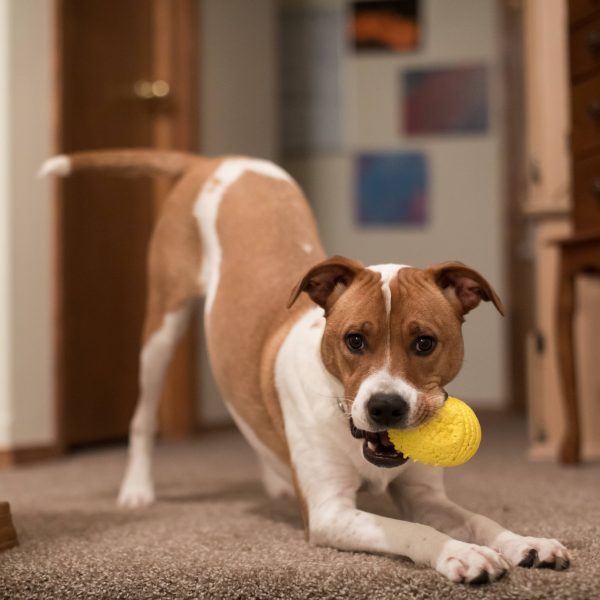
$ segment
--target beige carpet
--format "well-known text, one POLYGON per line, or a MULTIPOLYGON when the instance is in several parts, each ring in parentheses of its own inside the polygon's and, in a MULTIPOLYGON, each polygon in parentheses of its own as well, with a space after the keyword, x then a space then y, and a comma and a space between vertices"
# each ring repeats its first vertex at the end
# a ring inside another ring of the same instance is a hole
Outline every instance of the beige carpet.
POLYGON ((566 572, 518 569, 498 583, 476 587, 449 583, 430 569, 417 567, 403 559, 309 547, 304 541, 299 514, 293 504, 270 501, 261 489, 253 456, 237 433, 212 434, 193 442, 160 445, 157 455, 158 504, 140 512, 121 512, 113 503, 126 455, 123 447, 80 453, 51 464, 0 472, 0 499, 10 500, 21 545, 0 555, 0 598, 365 598, 380 599, 429 598, 586 599, 600 598, 600 464, 567 469, 548 464, 529 464, 524 459, 524 426, 517 421, 503 420, 484 424, 484 440, 480 453, 467 465, 447 472, 451 496, 473 509, 484 512, 520 532, 560 538, 573 552, 573 566, 566 572))

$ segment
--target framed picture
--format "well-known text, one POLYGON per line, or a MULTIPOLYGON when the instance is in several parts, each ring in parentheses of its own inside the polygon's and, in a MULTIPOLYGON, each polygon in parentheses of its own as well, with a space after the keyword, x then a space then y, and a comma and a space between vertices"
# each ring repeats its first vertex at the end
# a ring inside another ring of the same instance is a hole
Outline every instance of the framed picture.
POLYGON ((364 226, 375 225, 381 226, 408 225, 422 225, 427 222, 427 208, 428 168, 425 155, 420 152, 395 152, 393 153, 373 153, 361 154, 355 158, 356 219, 359 224, 364 226))
POLYGON ((421 68, 402 72, 404 95, 403 104, 401 110, 404 133, 410 135, 480 133, 487 132, 489 121, 487 72, 486 66, 460 66, 447 68, 421 68))
POLYGON ((420 10, 420 0, 356 0, 351 3, 349 26, 350 45, 357 51, 386 51, 395 52, 412 51, 419 47, 421 32, 419 16, 420 10))

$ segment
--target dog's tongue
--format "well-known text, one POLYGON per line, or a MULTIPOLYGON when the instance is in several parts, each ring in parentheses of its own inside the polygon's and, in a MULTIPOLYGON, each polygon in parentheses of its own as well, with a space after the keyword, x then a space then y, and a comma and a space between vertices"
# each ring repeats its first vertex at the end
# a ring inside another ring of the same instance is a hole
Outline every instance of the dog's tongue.
POLYGON ((381 444, 385 447, 393 447, 393 443, 390 440, 387 431, 383 431, 385 432, 379 432, 379 440, 381 444))

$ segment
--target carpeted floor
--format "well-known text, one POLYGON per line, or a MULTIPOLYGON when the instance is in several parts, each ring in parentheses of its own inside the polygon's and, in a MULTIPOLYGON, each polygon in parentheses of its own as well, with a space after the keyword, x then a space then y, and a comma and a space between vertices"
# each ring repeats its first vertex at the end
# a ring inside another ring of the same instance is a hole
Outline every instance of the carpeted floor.
POLYGON ((430 569, 418 567, 403 559, 309 547, 304 541, 300 517, 294 504, 268 500, 261 487, 253 456, 237 432, 211 434, 192 442, 161 445, 157 452, 158 504, 136 513, 117 510, 114 501, 125 458, 124 447, 76 454, 54 463, 0 473, 0 499, 10 500, 21 545, 0 555, 0 598, 361 598, 380 599, 429 598, 586 599, 600 598, 600 464, 565 469, 555 465, 527 463, 524 459, 524 424, 506 419, 484 423, 484 440, 478 455, 467 465, 447 472, 450 495, 470 508, 483 512, 520 532, 558 538, 572 550, 573 567, 565 572, 517 569, 500 582, 477 587, 450 583, 430 569))

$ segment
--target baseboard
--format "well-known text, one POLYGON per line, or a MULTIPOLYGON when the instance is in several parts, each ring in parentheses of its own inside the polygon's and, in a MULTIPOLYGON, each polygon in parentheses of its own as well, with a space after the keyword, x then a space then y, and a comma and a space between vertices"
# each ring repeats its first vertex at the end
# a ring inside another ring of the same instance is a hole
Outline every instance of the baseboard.
POLYGON ((5 468, 13 466, 38 462, 58 457, 61 453, 59 446, 55 445, 45 445, 43 446, 37 446, 19 447, 11 449, 0 449, 0 468, 5 468))
POLYGON ((238 429, 233 421, 223 421, 204 425, 200 424, 196 431, 197 434, 217 433, 222 432, 238 429))

